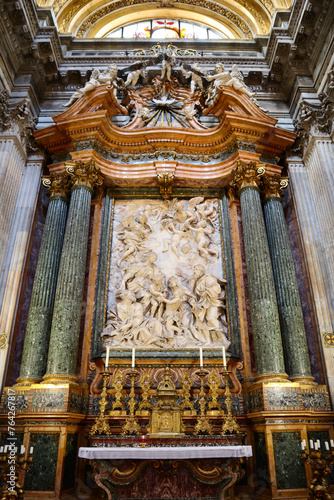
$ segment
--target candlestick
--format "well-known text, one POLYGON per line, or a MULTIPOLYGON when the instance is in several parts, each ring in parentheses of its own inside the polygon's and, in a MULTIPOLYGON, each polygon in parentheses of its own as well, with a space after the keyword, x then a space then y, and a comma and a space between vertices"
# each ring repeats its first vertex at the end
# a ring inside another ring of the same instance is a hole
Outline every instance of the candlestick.
POLYGON ((203 365, 203 349, 204 348, 200 347, 200 366, 202 369, 203 365))
POLYGON ((132 368, 135 368, 135 349, 133 346, 132 351, 132 368))
POLYGON ((108 368, 109 360, 109 355, 110 347, 107 347, 106 350, 106 355, 105 366, 106 370, 108 368))
POLYGON ((224 368, 226 368, 226 351, 224 346, 222 346, 223 363, 224 368))

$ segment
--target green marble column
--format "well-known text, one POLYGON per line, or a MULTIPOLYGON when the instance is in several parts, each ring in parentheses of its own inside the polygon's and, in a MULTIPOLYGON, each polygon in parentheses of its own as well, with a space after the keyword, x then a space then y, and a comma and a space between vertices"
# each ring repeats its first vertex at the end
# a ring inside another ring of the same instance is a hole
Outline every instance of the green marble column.
POLYGON ((220 201, 221 219, 224 255, 225 268, 227 284, 227 296, 228 310, 229 328, 231 339, 231 354, 238 357, 241 357, 241 352, 240 331, 238 309, 238 303, 236 282, 232 241, 228 200, 224 189, 220 201))
POLYGON ((70 383, 76 380, 76 369, 81 320, 83 291, 85 276, 91 200, 92 190, 95 185, 101 184, 101 177, 99 171, 91 164, 78 163, 74 166, 67 167, 67 171, 72 175, 73 183, 70 205, 63 246, 58 277, 52 322, 46 374, 43 378, 45 382, 63 382, 70 383))
POLYGON ((97 277, 96 292, 94 316, 91 354, 92 359, 101 357, 101 333, 105 325, 106 315, 106 290, 108 278, 108 274, 110 254, 110 245, 112 233, 112 224, 113 202, 112 196, 109 189, 104 199, 102 221, 102 226, 100 240, 100 246, 97 277))
POLYGON ((281 198, 280 176, 276 175, 271 177, 267 176, 263 179, 265 186, 264 194, 265 196, 264 211, 270 252, 274 276, 282 336, 286 368, 291 380, 312 380, 310 364, 303 317, 295 269, 286 226, 281 198))
POLYGON ((250 308, 256 367, 258 378, 286 378, 276 296, 269 249, 260 196, 258 171, 257 165, 253 162, 245 165, 240 162, 238 166, 232 173, 231 185, 239 189, 241 207, 246 263, 250 308))
POLYGON ((52 174, 49 178, 43 178, 43 184, 50 189, 50 199, 36 269, 27 322, 23 353, 20 371, 20 376, 17 380, 17 384, 24 385, 38 382, 44 377, 48 348, 51 322, 60 258, 64 236, 67 211, 67 194, 68 176, 52 174))

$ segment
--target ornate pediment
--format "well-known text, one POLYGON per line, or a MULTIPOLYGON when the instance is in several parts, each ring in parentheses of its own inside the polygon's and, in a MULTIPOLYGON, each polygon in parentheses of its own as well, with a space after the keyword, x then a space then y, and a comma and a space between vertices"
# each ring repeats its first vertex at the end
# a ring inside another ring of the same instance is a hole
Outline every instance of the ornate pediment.
POLYGON ((76 91, 65 105, 71 107, 54 118, 55 125, 35 132, 36 141, 52 155, 54 163, 49 170, 56 172, 63 170, 63 162, 69 159, 86 161, 93 160, 103 173, 107 184, 116 186, 141 185, 157 185, 157 173, 172 172, 174 186, 196 186, 219 187, 224 185, 237 160, 252 161, 268 158, 273 167, 273 173, 279 173, 281 167, 275 167, 275 158, 294 142, 295 134, 276 127, 277 120, 267 115, 259 106, 253 94, 243 81, 242 75, 234 65, 231 73, 218 64, 213 73, 208 73, 197 64, 178 64, 178 49, 170 44, 167 48, 158 47, 147 60, 146 54, 132 66, 119 70, 112 64, 102 73, 95 69, 90 79, 83 88, 76 91), (129 170, 130 164, 135 164, 137 168, 129 170))

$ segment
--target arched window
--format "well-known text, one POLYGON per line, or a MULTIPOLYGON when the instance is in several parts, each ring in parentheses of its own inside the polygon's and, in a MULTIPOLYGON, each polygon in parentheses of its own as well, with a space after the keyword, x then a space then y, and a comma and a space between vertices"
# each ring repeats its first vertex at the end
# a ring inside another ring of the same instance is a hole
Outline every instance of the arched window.
POLYGON ((167 39, 177 39, 181 38, 188 39, 218 39, 227 38, 227 36, 220 32, 206 25, 198 23, 171 19, 153 19, 129 24, 115 30, 110 31, 105 37, 108 38, 128 38, 167 39))

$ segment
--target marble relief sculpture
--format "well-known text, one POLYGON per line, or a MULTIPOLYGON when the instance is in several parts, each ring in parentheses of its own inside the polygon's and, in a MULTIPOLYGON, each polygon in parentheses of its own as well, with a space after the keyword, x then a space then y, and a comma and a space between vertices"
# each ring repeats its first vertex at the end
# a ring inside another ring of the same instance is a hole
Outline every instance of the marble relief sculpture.
POLYGON ((226 281, 223 279, 220 252, 220 238, 217 200, 206 200, 202 197, 196 197, 188 201, 174 199, 170 201, 153 200, 148 203, 140 200, 128 202, 116 201, 112 255, 108 296, 108 313, 107 324, 101 335, 105 338, 105 345, 121 348, 128 348, 134 346, 161 349, 188 348, 202 346, 229 346, 227 335, 225 292, 226 281))

